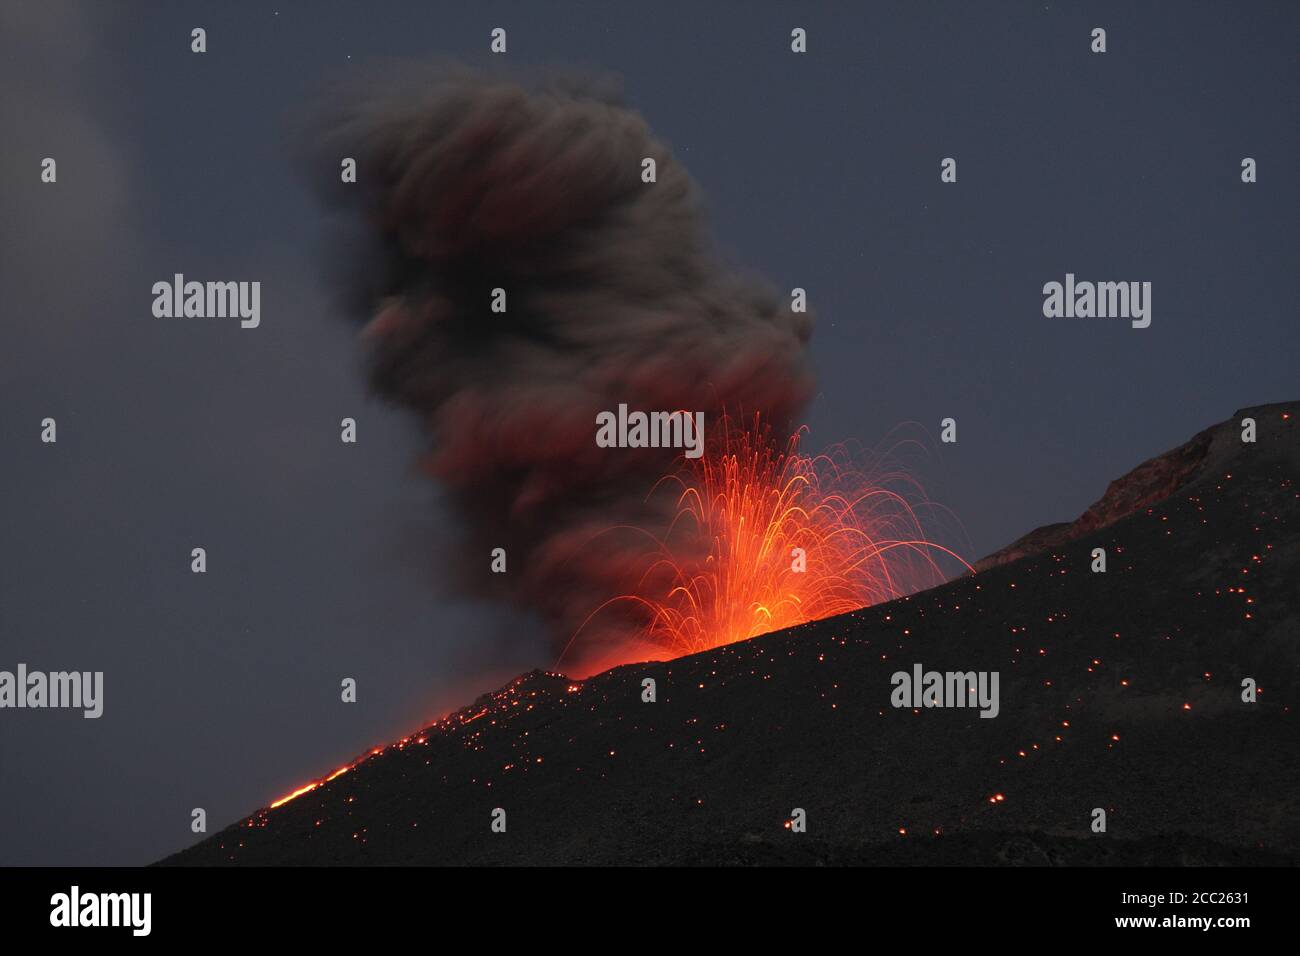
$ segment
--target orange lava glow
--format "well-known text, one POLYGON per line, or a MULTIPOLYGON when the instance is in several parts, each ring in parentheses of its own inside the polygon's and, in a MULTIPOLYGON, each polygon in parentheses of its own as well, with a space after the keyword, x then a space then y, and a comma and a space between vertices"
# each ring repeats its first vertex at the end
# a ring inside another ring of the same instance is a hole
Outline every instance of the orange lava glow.
POLYGON ((696 461, 685 460, 677 473, 662 480, 654 494, 673 493, 676 511, 669 532, 660 540, 636 591, 608 600, 590 616, 584 627, 613 605, 639 606, 647 623, 634 642, 679 657, 897 598, 947 580, 935 559, 947 556, 967 571, 971 567, 953 552, 926 539, 916 509, 925 501, 923 493, 904 471, 879 466, 869 469, 844 445, 812 457, 798 452, 802 429, 781 448, 756 421, 750 428, 724 426, 722 444, 696 461))
POLYGON ((319 786, 319 782, 313 782, 299 788, 287 795, 278 799, 270 804, 270 808, 274 809, 302 795, 315 789, 319 786))
POLYGON ((323 784, 333 780, 352 769, 359 761, 340 767, 324 778, 309 783, 280 798, 269 805, 269 809, 275 809, 292 800, 316 789, 323 784))

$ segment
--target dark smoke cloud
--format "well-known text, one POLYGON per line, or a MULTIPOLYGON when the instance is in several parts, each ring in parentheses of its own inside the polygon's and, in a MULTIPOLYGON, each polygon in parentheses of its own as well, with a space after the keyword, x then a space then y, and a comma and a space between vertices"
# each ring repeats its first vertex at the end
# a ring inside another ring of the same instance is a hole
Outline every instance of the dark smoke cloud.
MULTIPOLYGON (((505 580, 511 600, 540 613, 562 648, 596 605, 635 588, 645 565, 646 537, 615 528, 632 525, 660 534, 666 518, 645 500, 651 488, 676 462, 672 451, 603 449, 595 445, 596 413, 627 403, 632 409, 701 411, 715 424, 723 411, 761 416, 780 431, 789 428, 814 386, 806 354, 812 318, 791 312, 788 296, 724 266, 707 246, 695 186, 684 168, 606 81, 550 77, 524 84, 455 66, 388 74, 342 96, 311 135, 313 167, 322 174, 321 191, 365 225, 365 248, 348 243, 349 298, 365 315, 374 390, 419 415, 432 442, 424 467, 446 488, 464 526, 466 551, 448 564, 471 570, 459 584, 489 595, 505 580), (488 574, 489 549, 507 548, 509 574, 488 574), (357 158, 358 184, 337 183, 340 160, 357 158), (491 289, 507 291, 508 313, 491 312, 491 289), (656 160, 657 183, 641 182, 642 159, 656 160)), ((590 649, 636 622, 603 615, 577 645, 590 649)))

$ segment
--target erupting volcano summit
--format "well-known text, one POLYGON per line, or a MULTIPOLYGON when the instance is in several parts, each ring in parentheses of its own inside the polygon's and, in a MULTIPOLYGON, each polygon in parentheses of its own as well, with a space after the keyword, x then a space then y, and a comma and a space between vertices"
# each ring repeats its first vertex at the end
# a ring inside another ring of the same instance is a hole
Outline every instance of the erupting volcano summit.
POLYGON ((772 863, 1295 863, 1300 855, 1300 735, 1296 731, 1300 557, 1300 402, 1250 408, 1125 476, 1069 530, 1028 537, 972 575, 908 597, 668 661, 619 667, 584 680, 533 671, 474 704, 164 861, 169 864, 772 863), (891 674, 914 666, 1000 674, 1000 708, 991 720, 976 708, 891 707, 891 674), (1257 421, 1257 441, 1242 442, 1240 421, 1257 421), (1109 556, 1105 573, 1092 571, 1097 548, 1109 556), (807 829, 790 826, 797 811, 807 829))

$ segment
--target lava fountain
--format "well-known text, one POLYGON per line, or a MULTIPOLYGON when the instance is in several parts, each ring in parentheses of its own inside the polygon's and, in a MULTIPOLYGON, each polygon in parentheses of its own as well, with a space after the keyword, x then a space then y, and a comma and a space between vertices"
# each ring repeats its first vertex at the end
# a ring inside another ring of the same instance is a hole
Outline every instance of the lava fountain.
POLYGON ((666 533, 652 541, 637 588, 601 603, 562 651, 559 663, 580 640, 587 625, 612 609, 631 610, 644 622, 628 639, 645 656, 681 656, 895 599, 947 580, 940 562, 947 558, 969 571, 970 567, 958 554, 928 539, 916 509, 930 506, 919 484, 887 454, 872 459, 841 443, 812 456, 798 449, 808 430, 802 428, 783 445, 756 418, 742 426, 724 418, 712 448, 698 460, 683 459, 679 470, 658 482, 650 496, 672 495, 674 516, 666 533))

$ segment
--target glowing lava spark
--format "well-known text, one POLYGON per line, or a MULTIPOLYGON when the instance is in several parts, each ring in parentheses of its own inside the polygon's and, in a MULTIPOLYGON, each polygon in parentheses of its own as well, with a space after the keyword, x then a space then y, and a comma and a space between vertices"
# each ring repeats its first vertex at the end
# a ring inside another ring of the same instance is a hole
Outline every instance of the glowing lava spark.
POLYGON ((323 784, 331 781, 352 769, 357 764, 352 762, 337 769, 323 779, 311 782, 280 798, 269 805, 269 809, 275 809, 298 797, 314 790, 323 784))
POLYGON ((287 795, 273 802, 269 806, 270 809, 275 809, 296 798, 315 789, 320 785, 319 782, 313 782, 299 788, 287 795))
POLYGON ((719 443, 697 461, 684 460, 677 473, 662 480, 652 494, 675 493, 675 519, 655 549, 635 591, 606 601, 587 619, 587 623, 613 605, 633 605, 643 613, 644 629, 634 640, 675 656, 693 653, 887 601, 947 580, 934 558, 946 555, 969 571, 971 567, 955 553, 926 539, 912 501, 925 501, 920 488, 904 472, 879 465, 867 470, 844 445, 812 457, 798 452, 802 429, 781 449, 757 420, 748 429, 723 422, 719 443))

